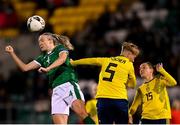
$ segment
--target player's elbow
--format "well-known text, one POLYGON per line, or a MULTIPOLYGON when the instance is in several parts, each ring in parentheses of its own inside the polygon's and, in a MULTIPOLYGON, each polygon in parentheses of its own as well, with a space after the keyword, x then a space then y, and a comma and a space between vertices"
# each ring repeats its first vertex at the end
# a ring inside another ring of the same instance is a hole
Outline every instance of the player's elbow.
POLYGON ((172 82, 168 82, 167 86, 172 87, 178 84, 177 83, 176 81, 170 81, 172 82))
POLYGON ((129 86, 127 87, 134 89, 136 86, 136 82, 134 81, 129 81, 127 85, 129 86))
POLYGON ((172 83, 172 87, 173 86, 177 85, 177 81, 175 79, 172 83))
POLYGON ((167 81, 168 85, 169 86, 173 86, 177 85, 177 81, 173 78, 172 79, 167 81))
POLYGON ((127 84, 127 87, 130 88, 134 89, 136 86, 136 84, 127 84))
POLYGON ((21 68, 22 73, 23 72, 25 72, 30 71, 26 68, 21 68))
POLYGON ((30 70, 30 66, 29 68, 28 65, 25 65, 21 67, 20 68, 22 72, 26 72, 30 70))
POLYGON ((128 87, 132 89, 134 89, 136 85, 129 85, 128 87))

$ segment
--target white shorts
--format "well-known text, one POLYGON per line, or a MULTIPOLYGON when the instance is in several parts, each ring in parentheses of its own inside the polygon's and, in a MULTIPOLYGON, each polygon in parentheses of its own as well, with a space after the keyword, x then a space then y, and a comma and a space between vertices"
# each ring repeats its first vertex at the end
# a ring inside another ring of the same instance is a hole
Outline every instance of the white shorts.
POLYGON ((73 101, 79 99, 84 101, 84 96, 78 84, 74 82, 70 83, 71 82, 67 82, 65 83, 60 85, 54 88, 53 90, 51 102, 51 114, 65 114, 69 115, 69 110, 71 106, 73 101))

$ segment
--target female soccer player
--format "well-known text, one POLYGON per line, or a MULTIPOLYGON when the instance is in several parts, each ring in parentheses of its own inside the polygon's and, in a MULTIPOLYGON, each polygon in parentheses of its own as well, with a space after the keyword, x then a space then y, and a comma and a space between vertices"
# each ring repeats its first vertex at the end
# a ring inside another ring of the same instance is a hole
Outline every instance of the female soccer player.
POLYGON ((72 65, 76 66, 77 65, 94 65, 101 66, 101 70, 99 76, 99 82, 98 84, 96 97, 98 101, 97 102, 97 107, 99 123, 102 124, 114 124, 112 123, 121 124, 127 124, 128 122, 128 110, 127 91, 126 87, 132 87, 133 89, 136 85, 136 80, 134 72, 133 62, 136 57, 139 53, 139 49, 136 45, 132 43, 124 42, 122 46, 122 51, 120 56, 107 58, 89 58, 72 61, 72 65))
POLYGON ((95 96, 97 92, 97 83, 95 83, 91 85, 91 99, 86 102, 86 109, 88 113, 95 122, 97 124, 98 124, 98 120, 97 109, 96 104, 97 106, 97 99, 95 99, 95 96))
POLYGON ((88 115, 85 109, 84 98, 84 97, 77 82, 77 78, 73 69, 70 63, 69 52, 68 50, 72 50, 74 49, 71 43, 70 42, 68 37, 50 33, 45 33, 39 36, 39 45, 40 49, 43 53, 35 59, 36 60, 29 62, 31 63, 26 64, 16 55, 12 46, 6 46, 5 51, 9 53, 15 62, 20 68, 23 71, 27 71, 35 69, 38 69, 39 72, 43 72, 48 74, 49 78, 49 82, 53 90, 51 104, 51 110, 53 121, 56 124, 67 124, 68 117, 69 113, 69 109, 70 107, 82 118, 85 123, 94 124, 94 122, 88 115))
POLYGON ((136 92, 136 94, 133 102, 130 108, 129 115, 129 123, 132 123, 132 116, 136 111, 139 105, 143 106, 142 107, 141 120, 142 124, 167 124, 167 120, 171 118, 170 104, 166 88, 166 86, 173 86, 177 84, 174 78, 169 74, 165 71, 162 64, 157 64, 156 67, 156 71, 160 73, 159 74, 155 76, 153 73, 154 73, 154 70, 152 64, 148 62, 147 62, 140 64, 140 74, 143 79, 144 79, 144 83, 140 86, 136 92))

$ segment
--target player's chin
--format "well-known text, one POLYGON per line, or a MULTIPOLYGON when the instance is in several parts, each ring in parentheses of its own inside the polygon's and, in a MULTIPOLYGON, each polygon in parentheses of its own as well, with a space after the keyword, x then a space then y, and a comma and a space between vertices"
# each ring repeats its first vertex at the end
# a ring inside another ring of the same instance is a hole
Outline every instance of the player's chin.
POLYGON ((145 78, 145 75, 142 73, 140 73, 141 78, 145 78))
POLYGON ((130 62, 134 62, 134 59, 130 59, 129 58, 130 62))
POLYGON ((44 48, 40 48, 41 51, 44 52, 47 50, 44 48))

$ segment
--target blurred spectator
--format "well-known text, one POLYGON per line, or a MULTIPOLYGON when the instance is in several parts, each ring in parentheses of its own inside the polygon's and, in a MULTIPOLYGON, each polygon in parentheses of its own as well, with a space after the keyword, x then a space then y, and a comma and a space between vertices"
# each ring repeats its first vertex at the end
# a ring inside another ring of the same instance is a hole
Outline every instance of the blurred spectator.
POLYGON ((2 12, 0 12, 0 28, 2 28, 6 27, 7 23, 7 20, 6 13, 2 12))
POLYGON ((17 26, 18 20, 17 15, 11 2, 9 1, 7 1, 3 0, 5 1, 0 1, 1 6, 0 7, 0 28, 5 28, 10 27, 17 26))
POLYGON ((180 124, 180 100, 178 99, 174 99, 172 103, 172 107, 171 112, 172 118, 170 123, 173 124, 180 124))
POLYGON ((38 74, 36 77, 35 81, 34 79, 34 85, 33 90, 34 98, 35 100, 45 98, 46 97, 47 99, 48 95, 48 85, 46 76, 43 74, 38 74))
POLYGON ((24 95, 25 89, 26 73, 19 72, 21 71, 17 68, 17 69, 11 71, 11 73, 8 80, 6 84, 7 84, 8 88, 8 93, 13 96, 18 96, 18 99, 20 99, 20 96, 24 95))
POLYGON ((4 75, 0 74, 0 103, 4 103, 3 104, 7 102, 8 100, 8 95, 6 94, 8 94, 5 81, 3 76, 4 75))

